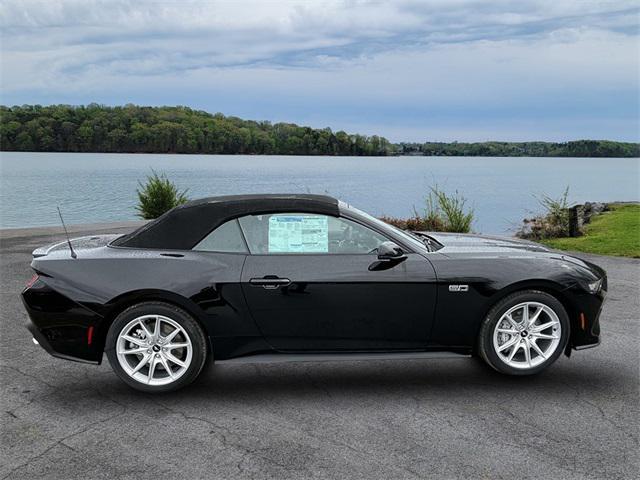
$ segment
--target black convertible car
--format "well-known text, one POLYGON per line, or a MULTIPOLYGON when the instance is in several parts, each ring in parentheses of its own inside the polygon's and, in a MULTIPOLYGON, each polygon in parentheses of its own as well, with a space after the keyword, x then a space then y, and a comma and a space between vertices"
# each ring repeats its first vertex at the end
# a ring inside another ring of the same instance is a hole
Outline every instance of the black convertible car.
POLYGON ((116 374, 134 389, 157 392, 177 389, 195 380, 208 358, 220 362, 242 362, 400 358, 429 358, 478 355, 499 372, 516 375, 536 374, 554 362, 562 353, 599 344, 599 315, 607 289, 605 272, 595 265, 533 243, 470 235, 402 231, 331 197, 316 195, 245 195, 207 198, 182 205, 129 234, 79 238, 34 250, 32 266, 35 272, 22 294, 31 322, 28 327, 37 343, 55 357, 99 364, 105 351, 116 374))

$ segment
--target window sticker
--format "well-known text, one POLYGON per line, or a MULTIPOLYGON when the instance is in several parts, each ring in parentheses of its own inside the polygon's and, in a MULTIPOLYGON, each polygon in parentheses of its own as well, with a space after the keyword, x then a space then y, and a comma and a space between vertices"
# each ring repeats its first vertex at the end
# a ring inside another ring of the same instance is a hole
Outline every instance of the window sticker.
POLYGON ((269 253, 328 253, 328 217, 324 216, 308 215, 274 215, 269 218, 269 222, 268 249, 269 253))

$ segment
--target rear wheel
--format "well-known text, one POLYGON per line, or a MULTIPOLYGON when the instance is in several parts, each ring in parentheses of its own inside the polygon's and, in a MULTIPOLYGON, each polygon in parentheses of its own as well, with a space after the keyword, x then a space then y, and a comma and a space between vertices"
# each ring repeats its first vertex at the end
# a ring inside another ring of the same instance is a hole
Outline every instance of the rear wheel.
POLYGON ((538 373, 553 363, 566 347, 569 335, 569 319, 563 306, 555 297, 544 292, 532 290, 513 293, 502 300, 492 308, 483 323, 478 340, 480 356, 493 368, 503 373, 514 375, 526 375, 538 373))
POLYGON ((200 374, 207 357, 206 336, 196 321, 182 309, 169 304, 158 302, 145 302, 130 307, 121 313, 114 321, 107 336, 106 353, 113 370, 123 381, 132 387, 145 392, 164 392, 176 390, 189 384, 200 374))

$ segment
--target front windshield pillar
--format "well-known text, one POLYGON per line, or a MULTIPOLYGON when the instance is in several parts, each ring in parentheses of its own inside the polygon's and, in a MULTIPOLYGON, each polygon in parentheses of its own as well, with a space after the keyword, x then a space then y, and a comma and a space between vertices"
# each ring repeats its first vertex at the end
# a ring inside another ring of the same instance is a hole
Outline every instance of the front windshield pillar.
POLYGON ((375 226, 383 232, 398 240, 401 243, 408 244, 406 245, 420 253, 430 253, 430 250, 424 242, 412 234, 404 231, 385 222, 340 200, 338 205, 341 212, 345 213, 349 216, 359 219, 370 225, 375 226))

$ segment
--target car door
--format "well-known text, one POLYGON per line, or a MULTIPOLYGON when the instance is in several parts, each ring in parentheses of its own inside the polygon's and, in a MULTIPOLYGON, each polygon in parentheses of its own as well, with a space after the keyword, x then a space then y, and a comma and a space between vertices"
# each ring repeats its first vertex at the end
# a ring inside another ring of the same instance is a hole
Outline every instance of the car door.
POLYGON ((389 239, 369 227, 348 219, 313 214, 280 213, 241 217, 240 223, 250 251, 242 272, 241 283, 250 312, 265 338, 275 349, 283 351, 340 351, 406 349, 423 349, 426 345, 433 320, 435 302, 435 273, 429 261, 418 253, 407 251, 405 259, 378 267, 377 246, 389 239))

